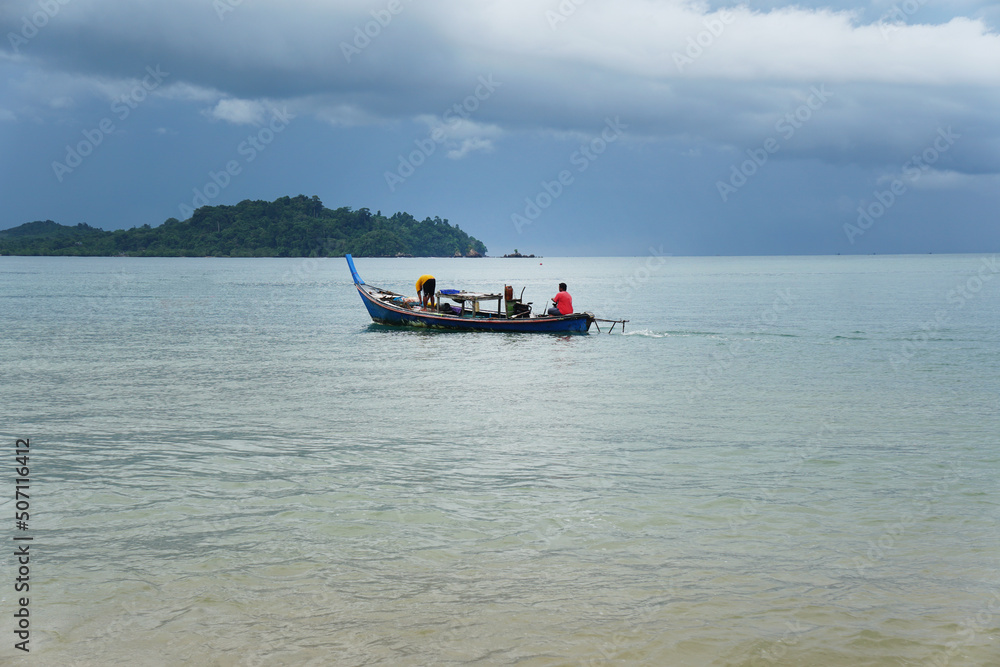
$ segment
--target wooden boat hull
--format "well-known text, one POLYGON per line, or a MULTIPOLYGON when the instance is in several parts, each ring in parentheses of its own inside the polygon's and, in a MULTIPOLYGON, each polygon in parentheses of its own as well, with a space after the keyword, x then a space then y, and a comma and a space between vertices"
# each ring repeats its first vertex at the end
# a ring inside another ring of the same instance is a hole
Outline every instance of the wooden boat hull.
POLYGON ((475 317, 451 315, 429 311, 411 310, 383 300, 381 296, 394 293, 363 283, 355 270, 352 258, 348 254, 347 259, 359 294, 373 321, 379 324, 465 331, 482 331, 524 333, 587 333, 594 319, 592 315, 583 313, 555 317, 549 316, 519 319, 512 319, 484 314, 475 317))

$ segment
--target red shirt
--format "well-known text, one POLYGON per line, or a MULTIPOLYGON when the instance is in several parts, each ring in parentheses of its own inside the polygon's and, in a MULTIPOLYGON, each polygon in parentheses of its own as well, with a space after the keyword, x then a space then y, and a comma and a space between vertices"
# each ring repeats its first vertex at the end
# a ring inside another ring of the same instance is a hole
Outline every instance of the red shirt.
POLYGON ((553 299, 560 313, 564 315, 568 315, 574 312, 571 295, 565 291, 560 291, 553 299))

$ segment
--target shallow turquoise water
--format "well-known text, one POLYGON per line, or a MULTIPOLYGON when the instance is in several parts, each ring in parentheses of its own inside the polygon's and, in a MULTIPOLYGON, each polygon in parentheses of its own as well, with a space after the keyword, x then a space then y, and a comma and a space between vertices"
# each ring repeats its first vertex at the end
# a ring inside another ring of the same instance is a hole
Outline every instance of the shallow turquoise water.
MULTIPOLYGON (((0 258, 0 366, 5 439, 32 438, 32 659, 60 664, 324 664, 984 665, 1000 663, 1000 542, 997 482, 1000 465, 1000 271, 994 256, 635 258, 504 260, 357 259, 359 273, 370 283, 409 294, 420 273, 436 274, 440 287, 493 290, 511 283, 539 308, 564 280, 578 309, 630 320, 624 335, 557 336, 413 332, 371 325, 342 259, 292 260, 0 258)), ((8 555, 0 578, 1 616, 12 619, 14 565, 8 555)), ((13 513, 13 481, 7 481, 3 511, 13 513)), ((11 645, 0 645, 0 657, 18 659, 11 645)))

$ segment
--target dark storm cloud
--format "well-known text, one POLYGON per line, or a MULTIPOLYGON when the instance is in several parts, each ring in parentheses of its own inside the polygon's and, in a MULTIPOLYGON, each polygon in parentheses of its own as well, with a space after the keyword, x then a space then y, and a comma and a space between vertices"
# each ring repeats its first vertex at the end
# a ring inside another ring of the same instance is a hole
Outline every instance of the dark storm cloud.
MULTIPOLYGON (((904 147, 910 136, 938 123, 976 123, 990 138, 997 133, 996 123, 984 126, 983 105, 995 106, 1000 75, 1000 39, 981 23, 960 18, 939 26, 857 23, 850 13, 783 7, 764 14, 744 8, 706 8, 685 3, 599 2, 415 3, 404 0, 329 5, 322 3, 179 2, 157 5, 121 1, 50 0, 60 10, 27 42, 8 44, 9 50, 50 70, 97 77, 128 77, 146 65, 159 64, 173 73, 172 83, 183 82, 238 98, 311 99, 312 106, 355 109, 354 117, 393 119, 437 112, 466 97, 480 75, 491 74, 506 87, 479 119, 511 129, 585 130, 609 113, 629 116, 636 131, 651 138, 688 136, 735 146, 754 141, 807 99, 812 85, 826 85, 833 95, 799 149, 818 151, 817 156, 866 162, 883 147, 904 147)), ((22 0, 6 5, 0 29, 15 36, 40 5, 22 0)))
MULTIPOLYGON (((149 66, 170 73, 149 96, 168 100, 188 136, 211 136, 223 127, 261 125, 277 107, 340 128, 364 128, 344 139, 386 143, 373 176, 379 189, 402 155, 437 132, 442 155, 455 160, 492 153, 490 192, 512 187, 511 208, 538 188, 537 183, 515 184, 523 155, 565 162, 574 145, 590 140, 612 118, 628 127, 620 142, 622 187, 637 188, 653 170, 691 181, 706 200, 686 199, 692 218, 712 218, 721 202, 727 215, 742 223, 741 206, 752 204, 769 213, 775 196, 785 198, 789 217, 802 208, 795 192, 808 187, 825 201, 815 217, 849 214, 882 183, 901 177, 916 156, 937 152, 918 181, 906 183, 932 203, 921 210, 947 210, 967 192, 992 192, 1000 166, 1000 48, 995 7, 979 1, 941 7, 921 0, 753 5, 643 0, 443 0, 438 2, 401 0, 278 3, 261 0, 179 0, 170 4, 121 0, 10 0, 0 7, 0 127, 90 127, 101 118, 100 108, 136 86, 149 66), (728 200, 717 194, 718 182, 727 183, 732 169, 765 154, 770 164, 728 200), (942 135, 955 138, 943 152, 933 148, 942 135), (400 127, 420 135, 396 137, 400 127), (780 181, 795 177, 796 189, 780 181)), ((627 190, 640 204, 661 195, 657 187, 647 193, 627 190)), ((50 151, 60 156, 77 128, 50 151)), ((384 193, 402 197, 415 189, 401 187, 384 193)), ((153 131, 173 132, 166 117, 153 131)), ((572 196, 586 200, 592 193, 578 187, 572 196)))

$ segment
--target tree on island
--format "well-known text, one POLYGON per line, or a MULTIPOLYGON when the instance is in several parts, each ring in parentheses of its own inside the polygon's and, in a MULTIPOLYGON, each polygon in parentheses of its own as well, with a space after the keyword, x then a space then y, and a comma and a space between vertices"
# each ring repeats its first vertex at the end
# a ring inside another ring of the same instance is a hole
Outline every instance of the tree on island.
POLYGON ((487 250, 483 243, 437 216, 418 221, 410 213, 398 212, 387 218, 364 207, 353 212, 349 207, 327 209, 318 197, 282 197, 274 201, 245 200, 234 206, 207 206, 197 209, 188 220, 168 219, 157 228, 146 224, 126 230, 105 231, 82 223, 74 227, 61 225, 51 221, 38 221, 0 232, 0 254, 21 255, 286 257, 315 257, 338 256, 350 253, 360 256, 484 256, 487 250))

